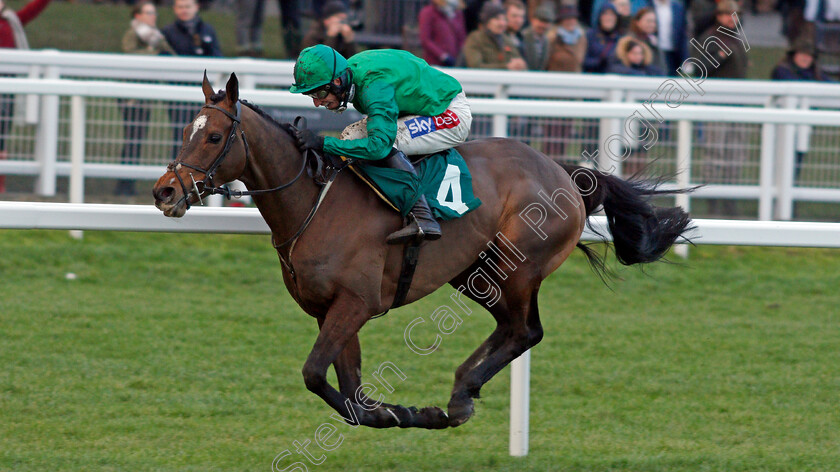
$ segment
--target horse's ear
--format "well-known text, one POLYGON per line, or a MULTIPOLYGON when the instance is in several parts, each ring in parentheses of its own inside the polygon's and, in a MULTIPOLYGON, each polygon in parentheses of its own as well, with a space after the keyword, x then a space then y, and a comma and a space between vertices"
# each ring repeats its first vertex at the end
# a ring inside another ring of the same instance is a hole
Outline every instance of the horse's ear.
POLYGON ((205 98, 205 103, 210 105, 211 101, 211 97, 214 92, 212 86, 209 81, 207 75, 205 68, 203 80, 202 88, 205 98))
POLYGON ((239 87, 238 80, 235 74, 236 73, 232 73, 226 85, 226 98, 232 106, 238 101, 239 91, 239 87))

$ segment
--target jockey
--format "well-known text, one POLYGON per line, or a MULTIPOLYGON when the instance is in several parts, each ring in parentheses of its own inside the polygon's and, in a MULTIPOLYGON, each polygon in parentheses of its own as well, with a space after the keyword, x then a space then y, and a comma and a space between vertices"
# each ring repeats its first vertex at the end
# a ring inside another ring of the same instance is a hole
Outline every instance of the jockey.
MULTIPOLYGON (((358 53, 347 60, 331 47, 321 44, 303 49, 294 67, 295 84, 289 90, 293 93, 303 93, 311 97, 316 107, 322 106, 339 113, 345 110, 348 103, 367 117, 345 128, 340 139, 320 136, 309 130, 300 130, 296 136, 301 150, 311 149, 338 155, 371 161, 375 165, 417 174, 407 155, 432 154, 462 144, 469 134, 472 117, 463 89, 456 79, 430 66, 423 60, 406 51, 396 50, 371 50, 358 53)), ((441 227, 434 218, 423 194, 409 212, 414 218, 409 225, 389 235, 386 240, 388 244, 401 244, 418 237, 428 240, 441 238, 441 227)))

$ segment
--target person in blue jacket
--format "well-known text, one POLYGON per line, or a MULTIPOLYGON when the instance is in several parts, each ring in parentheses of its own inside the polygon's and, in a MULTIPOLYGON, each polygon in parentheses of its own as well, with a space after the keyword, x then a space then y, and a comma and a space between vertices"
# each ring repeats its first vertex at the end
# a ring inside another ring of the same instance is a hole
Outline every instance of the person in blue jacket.
POLYGON ((771 80, 823 81, 831 81, 822 71, 817 61, 817 55, 814 43, 811 39, 801 37, 796 40, 788 51, 786 55, 776 66, 773 70, 771 76, 771 80))
MULTIPOLYGON (((202 21, 198 14, 199 8, 196 0, 175 0, 173 7, 176 18, 174 22, 161 30, 166 40, 179 56, 222 57, 222 51, 214 27, 202 21)), ((173 145, 171 159, 175 159, 181 147, 182 130, 185 125, 189 123, 197 110, 194 104, 181 102, 171 102, 168 112, 173 132, 173 145)))
POLYGON ((173 7, 176 19, 173 23, 163 28, 162 32, 168 42, 179 56, 195 56, 222 57, 222 50, 215 29, 210 25, 202 21, 198 14, 198 5, 195 0, 175 0, 173 7))
POLYGON ((619 16, 614 6, 607 4, 602 7, 597 17, 597 24, 587 32, 587 49, 583 64, 583 72, 589 72, 602 73, 606 72, 609 61, 613 54, 620 35, 618 28, 618 24, 619 16))

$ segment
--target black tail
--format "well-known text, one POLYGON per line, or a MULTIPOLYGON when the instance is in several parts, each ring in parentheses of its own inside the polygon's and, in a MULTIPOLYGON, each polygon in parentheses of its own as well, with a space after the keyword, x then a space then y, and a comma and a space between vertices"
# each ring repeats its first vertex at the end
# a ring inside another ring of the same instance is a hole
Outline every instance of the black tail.
MULTIPOLYGON (((582 193, 587 217, 603 205, 617 258, 623 265, 629 265, 654 262, 662 258, 679 236, 691 229, 691 220, 689 215, 680 207, 654 207, 649 200, 655 196, 670 195, 687 192, 694 189, 670 191, 658 189, 662 180, 636 180, 626 181, 614 176, 602 174, 600 171, 559 163, 571 175, 582 193)), ((603 270, 603 262, 586 246, 579 244, 597 271, 603 270)))

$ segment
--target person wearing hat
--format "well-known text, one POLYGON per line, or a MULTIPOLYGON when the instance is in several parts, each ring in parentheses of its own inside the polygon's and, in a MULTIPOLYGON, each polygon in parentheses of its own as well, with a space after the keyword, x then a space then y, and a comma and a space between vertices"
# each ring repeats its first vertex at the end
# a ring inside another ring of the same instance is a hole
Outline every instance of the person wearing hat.
MULTIPOLYGON (((705 52, 694 49, 693 58, 703 64, 709 78, 734 79, 746 79, 748 67, 748 58, 744 46, 739 40, 719 32, 717 28, 724 27, 734 31, 736 27, 735 20, 732 15, 741 11, 735 0, 721 0, 716 7, 715 23, 704 32, 697 40, 700 45, 708 44, 705 52), (723 43, 729 51, 723 50, 717 43, 723 43), (710 61, 707 55, 713 57, 715 62, 710 61)), ((713 184, 731 184, 740 182, 745 164, 748 158, 748 144, 747 128, 743 125, 728 123, 706 123, 703 129, 703 146, 705 150, 701 168, 702 183, 713 184)), ((738 215, 734 200, 708 199, 710 215, 729 217, 738 215)))
POLYGON ((522 39, 521 52, 529 70, 546 70, 549 58, 549 48, 548 33, 555 21, 555 9, 553 3, 544 3, 536 9, 530 19, 530 25, 522 31, 522 39))
POLYGON ((708 44, 708 50, 701 52, 695 48, 693 54, 695 58, 704 64, 709 78, 746 79, 748 64, 748 57, 743 43, 737 39, 719 32, 718 28, 723 27, 732 31, 736 31, 736 24, 732 14, 740 13, 740 8, 736 0, 721 0, 716 7, 715 23, 706 30, 697 40, 700 45, 708 44), (722 43, 729 49, 729 53, 707 39, 713 36, 717 39, 714 41, 722 43), (711 55, 717 64, 709 60, 707 55, 711 55))
POLYGON ((820 81, 831 81, 822 71, 817 61, 817 54, 814 43, 811 39, 804 37, 799 37, 792 45, 783 59, 776 65, 771 74, 771 80, 820 81))
POLYGON ((418 31, 424 59, 431 65, 452 67, 456 64, 466 38, 466 29, 464 15, 460 8, 459 0, 431 0, 420 12, 418 18, 418 31))
POLYGON ((403 194, 419 196, 416 202, 406 202, 411 208, 402 208, 403 212, 413 216, 409 225, 385 238, 388 244, 401 244, 417 238, 435 240, 441 238, 441 229, 420 189, 421 183, 413 166, 406 156, 430 154, 454 147, 466 141, 470 131, 472 114, 461 84, 456 79, 433 67, 408 51, 384 49, 363 51, 347 59, 327 45, 315 45, 302 51, 294 67, 294 83, 290 89, 290 93, 301 93, 311 97, 316 108, 322 106, 332 111, 342 112, 350 102, 366 118, 347 127, 342 133, 342 139, 319 136, 307 128, 296 133, 299 149, 308 150, 376 162, 377 166, 393 169, 394 185, 405 186, 403 194))
POLYGON ((339 0, 332 0, 325 4, 321 11, 320 20, 312 22, 312 26, 303 39, 301 44, 304 48, 320 44, 324 44, 333 48, 345 57, 349 57, 357 53, 357 46, 355 42, 355 33, 347 22, 349 11, 345 3, 339 0))
MULTIPOLYGON (((832 80, 823 73, 817 59, 817 52, 813 41, 806 37, 800 37, 795 40, 785 56, 772 71, 771 80, 832 82, 832 80)), ((795 180, 799 177, 805 155, 808 151, 811 131, 811 126, 800 126, 796 136, 795 163, 794 176, 795 180)))
POLYGON ((579 15, 577 9, 572 5, 564 5, 557 16, 558 26, 549 33, 550 48, 549 59, 547 70, 551 71, 572 72, 582 72, 583 64, 587 49, 587 38, 579 22, 579 15))
POLYGON ((477 68, 520 70, 527 70, 527 65, 515 44, 505 34, 507 23, 505 8, 494 3, 485 3, 481 10, 480 17, 481 24, 479 28, 468 35, 463 48, 463 53, 467 67, 477 68))

